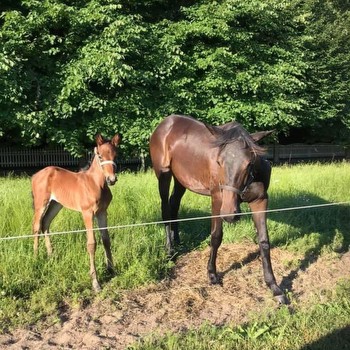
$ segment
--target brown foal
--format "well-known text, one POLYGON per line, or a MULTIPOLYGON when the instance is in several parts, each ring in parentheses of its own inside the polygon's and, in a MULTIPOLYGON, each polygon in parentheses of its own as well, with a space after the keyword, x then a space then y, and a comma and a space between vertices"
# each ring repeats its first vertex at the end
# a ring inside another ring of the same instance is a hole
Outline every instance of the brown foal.
POLYGON ((83 217, 87 233, 87 249, 90 259, 90 273, 92 280, 92 284, 95 291, 100 291, 101 287, 97 279, 95 261, 96 242, 93 227, 93 221, 96 216, 98 225, 101 234, 106 256, 107 270, 113 271, 113 264, 111 251, 109 234, 107 228, 107 209, 112 199, 112 193, 107 185, 114 185, 117 179, 115 174, 116 166, 114 160, 117 154, 117 148, 121 139, 117 133, 111 140, 105 140, 99 133, 96 137, 96 146, 94 150, 95 154, 91 165, 87 171, 81 171, 76 173, 59 167, 51 166, 44 168, 32 177, 32 190, 34 206, 34 219, 33 223, 34 243, 34 251, 37 255, 40 231, 45 234, 45 242, 48 255, 52 254, 52 249, 50 239, 48 234, 50 225, 54 218, 63 207, 81 212, 83 217))

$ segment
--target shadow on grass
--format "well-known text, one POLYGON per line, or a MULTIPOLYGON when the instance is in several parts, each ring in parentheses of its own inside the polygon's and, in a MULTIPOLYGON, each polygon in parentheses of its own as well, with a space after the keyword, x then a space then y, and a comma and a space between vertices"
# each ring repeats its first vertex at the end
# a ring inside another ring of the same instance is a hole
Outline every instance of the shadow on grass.
MULTIPOLYGON (((272 246, 285 246, 291 244, 300 244, 304 253, 304 257, 299 263, 298 267, 292 270, 288 275, 283 277, 281 284, 282 288, 289 291, 293 291, 293 281, 296 277, 299 271, 305 271, 312 263, 316 262, 323 249, 328 246, 332 251, 343 253, 349 249, 350 241, 350 219, 350 205, 335 205, 315 208, 308 208, 296 210, 268 213, 267 218, 267 225, 270 233, 272 246), (291 228, 290 231, 282 235, 274 234, 271 222, 285 225, 291 228)), ((181 245, 177 247, 177 254, 184 254, 193 250, 197 249, 207 242, 209 245, 210 227, 210 219, 204 219, 204 220, 180 222, 181 245)), ((269 204, 269 209, 289 208, 316 205, 331 204, 322 198, 308 192, 302 191, 295 191, 294 196, 286 196, 277 194, 270 196, 269 204)), ((243 259, 241 263, 232 265, 228 270, 220 273, 223 277, 229 271, 240 267, 255 259, 259 254, 258 250, 243 259)), ((209 216, 211 212, 205 212, 197 210, 186 210, 186 215, 180 210, 179 217, 196 217, 209 216)))
POLYGON ((337 330, 323 337, 312 343, 303 346, 300 350, 328 350, 332 349, 341 350, 350 350, 350 326, 337 330))
MULTIPOLYGON (((293 281, 296 277, 299 271, 305 271, 312 263, 316 262, 322 251, 326 247, 335 252, 342 253, 346 252, 349 248, 350 240, 349 232, 350 232, 350 205, 333 205, 314 208, 308 208, 290 211, 276 212, 268 214, 268 220, 284 224, 291 227, 291 231, 286 235, 277 237, 272 240, 273 246, 284 246, 290 244, 298 245, 303 245, 304 255, 297 268, 291 271, 288 275, 283 277, 281 284, 281 288, 293 291, 293 281)), ((296 191, 294 197, 279 195, 270 197, 270 209, 279 208, 288 208, 317 205, 326 205, 331 203, 311 193, 302 191, 296 191)), ((270 230, 270 236, 274 232, 270 230)))

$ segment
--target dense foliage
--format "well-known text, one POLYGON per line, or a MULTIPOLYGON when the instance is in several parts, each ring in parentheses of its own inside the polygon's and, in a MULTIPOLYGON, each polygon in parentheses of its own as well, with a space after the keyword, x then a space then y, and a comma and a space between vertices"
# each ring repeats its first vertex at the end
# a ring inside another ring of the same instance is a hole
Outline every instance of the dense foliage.
POLYGON ((350 26, 350 2, 342 0, 307 0, 303 1, 259 0, 242 1, 236 0, 209 1, 137 0, 33 0, 11 1, 1 1, 0 56, 0 143, 21 144, 26 146, 59 143, 76 155, 91 141, 98 130, 110 136, 116 131, 123 134, 125 154, 136 155, 147 152, 149 134, 163 117, 172 113, 189 114, 202 120, 217 124, 235 119, 251 130, 274 128, 282 135, 290 135, 297 129, 301 141, 313 141, 344 142, 350 138, 349 105, 349 75, 350 55, 348 33, 350 26))

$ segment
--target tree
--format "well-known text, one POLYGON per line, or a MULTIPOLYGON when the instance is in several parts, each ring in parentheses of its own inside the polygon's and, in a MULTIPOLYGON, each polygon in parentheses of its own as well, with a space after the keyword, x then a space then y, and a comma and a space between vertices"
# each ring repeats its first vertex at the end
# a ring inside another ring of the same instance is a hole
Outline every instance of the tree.
POLYGON ((95 133, 100 132, 107 136, 119 131, 123 136, 124 156, 136 156, 147 153, 149 135, 163 117, 172 113, 189 114, 209 123, 218 124, 236 119, 250 130, 273 128, 286 135, 294 129, 307 131, 308 140, 318 134, 321 126, 337 125, 335 133, 327 131, 330 140, 349 137, 349 45, 346 34, 349 27, 349 1, 331 0, 282 1, 278 0, 222 0, 218 1, 200 0, 185 1, 159 0, 88 0, 27 0, 12 2, 6 0, 0 7, 2 11, 0 34, 0 134, 2 142, 21 144, 28 146, 58 143, 77 156, 92 141, 95 133))
POLYGON ((315 140, 320 139, 328 141, 349 143, 350 131, 350 103, 349 99, 350 89, 350 44, 349 39, 350 17, 350 2, 346 0, 328 0, 324 1, 314 0, 306 2, 305 11, 308 15, 309 24, 306 29, 307 39, 305 45, 309 67, 307 78, 306 98, 308 107, 306 111, 308 119, 304 126, 310 125, 307 137, 315 140))
POLYGON ((304 25, 292 3, 272 0, 266 1, 255 0, 247 2, 233 0, 219 1, 202 1, 184 10, 185 19, 175 22, 161 22, 158 29, 166 34, 160 37, 163 61, 158 70, 163 76, 161 89, 164 93, 164 110, 188 113, 212 123, 222 123, 234 119, 251 129, 276 128, 282 131, 287 130, 292 125, 301 125, 300 110, 304 109, 305 100, 301 97, 305 88, 304 73, 307 69, 302 48, 298 41, 304 25))

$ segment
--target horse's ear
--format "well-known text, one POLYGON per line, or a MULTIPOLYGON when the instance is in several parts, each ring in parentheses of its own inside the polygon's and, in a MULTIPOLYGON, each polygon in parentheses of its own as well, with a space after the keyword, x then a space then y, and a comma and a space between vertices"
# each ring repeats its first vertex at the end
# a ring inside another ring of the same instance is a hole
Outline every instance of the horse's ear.
POLYGON ((271 130, 269 131, 263 131, 252 133, 250 135, 253 139, 256 143, 257 142, 273 133, 276 130, 271 130))
POLYGON ((121 135, 117 134, 112 138, 111 142, 116 148, 119 145, 122 139, 121 135))
POLYGON ((105 141, 103 137, 100 133, 99 133, 95 135, 95 140, 98 146, 102 145, 105 141))

